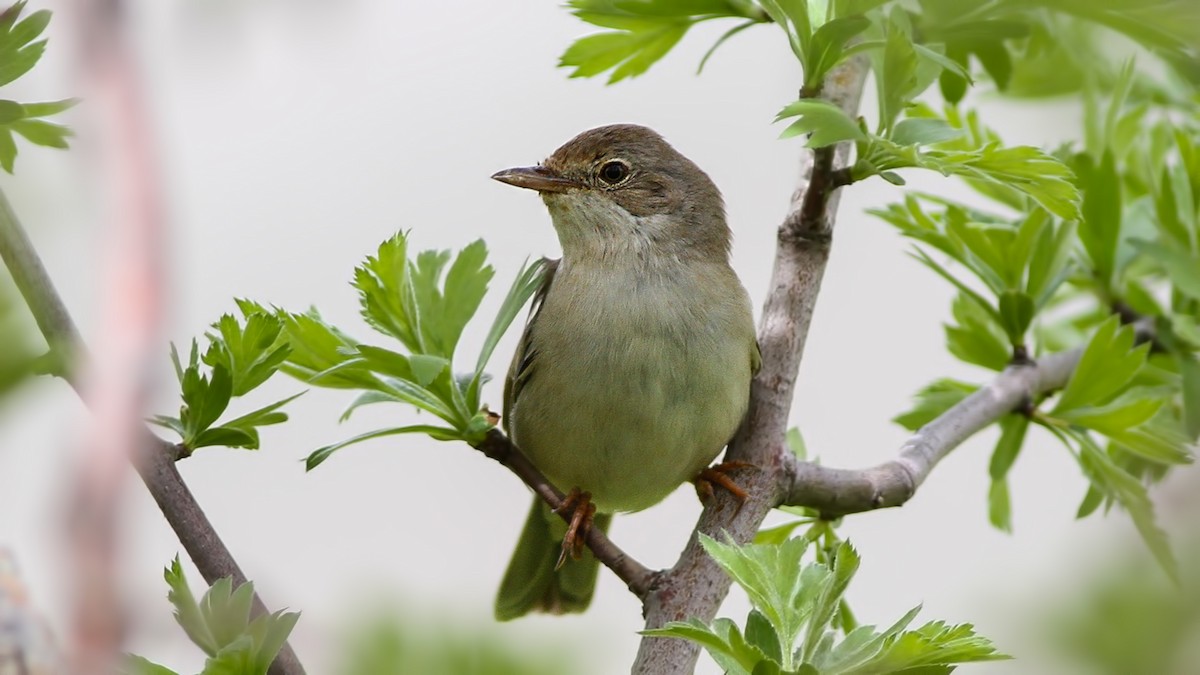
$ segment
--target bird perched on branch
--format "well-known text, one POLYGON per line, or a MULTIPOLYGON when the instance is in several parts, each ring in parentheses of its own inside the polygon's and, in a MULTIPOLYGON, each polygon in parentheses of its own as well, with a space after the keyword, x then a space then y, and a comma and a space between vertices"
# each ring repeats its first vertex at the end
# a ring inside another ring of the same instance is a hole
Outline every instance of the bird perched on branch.
POLYGON ((588 527, 607 528, 613 513, 638 511, 658 503, 683 482, 700 478, 739 491, 718 468, 706 468, 731 438, 746 413, 751 379, 761 364, 748 295, 729 264, 731 238, 720 193, 710 178, 651 129, 633 125, 613 125, 585 131, 558 149, 540 165, 499 171, 493 179, 539 192, 548 209, 564 255, 549 266, 508 374, 505 390, 505 425, 517 447, 558 487, 570 491, 562 508, 572 512, 569 527, 536 498, 500 588, 495 609, 499 620, 513 619, 531 611, 578 612, 588 607, 594 588, 599 563, 582 546, 588 527), (580 561, 562 566, 567 555, 580 561))

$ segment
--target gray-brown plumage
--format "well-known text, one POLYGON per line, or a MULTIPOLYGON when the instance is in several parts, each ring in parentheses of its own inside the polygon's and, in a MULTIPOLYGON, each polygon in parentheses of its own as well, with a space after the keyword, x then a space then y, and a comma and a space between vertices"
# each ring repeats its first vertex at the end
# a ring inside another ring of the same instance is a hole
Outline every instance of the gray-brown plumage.
MULTIPOLYGON (((502 171, 494 179, 538 191, 546 203, 563 249, 563 258, 551 268, 513 360, 505 392, 505 419, 514 442, 557 487, 589 492, 603 527, 608 513, 646 509, 704 469, 727 443, 746 411, 750 379, 760 364, 749 299, 729 264, 730 237, 720 193, 707 175, 650 129, 633 125, 615 125, 587 131, 568 142, 539 166, 502 171)), ((555 576, 553 568, 563 527, 536 503, 497 599, 497 616, 508 619, 534 609, 577 612, 587 605, 595 575, 595 561, 588 557, 586 576, 568 566, 555 576)))

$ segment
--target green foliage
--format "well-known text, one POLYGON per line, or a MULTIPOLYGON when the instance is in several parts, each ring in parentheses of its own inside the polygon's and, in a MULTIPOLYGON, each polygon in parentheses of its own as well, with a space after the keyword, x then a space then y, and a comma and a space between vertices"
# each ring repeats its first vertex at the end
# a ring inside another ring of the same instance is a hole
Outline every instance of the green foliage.
POLYGON ((996 652, 990 641, 975 635, 970 625, 951 626, 933 621, 915 630, 906 630, 920 609, 916 607, 882 633, 873 626, 857 626, 853 619, 845 620, 842 599, 860 564, 859 554, 846 542, 841 542, 824 560, 802 565, 801 560, 810 543, 806 538, 789 539, 779 543, 738 546, 700 535, 704 548, 747 594, 753 606, 743 629, 730 619, 719 618, 709 626, 696 619, 670 623, 660 629, 644 631, 645 635, 686 639, 703 646, 727 673, 747 675, 775 674, 822 675, 909 672, 951 672, 955 664, 1008 658, 996 652), (843 640, 835 639, 838 627, 844 632, 843 640))
MULTIPOLYGON (((68 138, 73 135, 69 128, 43 119, 60 113, 78 103, 74 99, 46 102, 24 103, 0 98, 0 167, 12 174, 18 149, 14 139, 15 134, 36 145, 64 149, 68 147, 68 138)), ((27 0, 19 0, 0 13, 0 86, 10 83, 28 73, 41 59, 47 43, 46 39, 38 39, 48 26, 51 16, 49 10, 39 10, 21 19, 27 0)))
POLYGON ((173 344, 171 350, 171 357, 181 388, 182 405, 178 417, 155 415, 150 422, 173 431, 181 437, 181 445, 190 453, 201 447, 218 446, 258 449, 260 445, 259 428, 285 422, 289 417, 279 409, 301 394, 291 396, 218 424, 233 398, 243 396, 262 384, 280 369, 291 350, 282 334, 282 322, 278 317, 261 311, 245 311, 243 324, 231 315, 224 315, 213 326, 216 332, 207 333, 208 346, 201 359, 197 342, 193 340, 187 365, 183 364, 173 344), (208 366, 208 374, 202 373, 202 363, 208 366))
POLYGON ((585 36, 569 47, 560 59, 559 66, 575 68, 570 77, 589 77, 610 71, 609 84, 640 75, 661 58, 697 23, 711 19, 740 18, 744 21, 726 32, 704 58, 704 62, 721 43, 750 26, 766 20, 766 15, 749 0, 569 0, 568 5, 575 16, 590 24, 616 30, 585 36))
POLYGON ((305 464, 310 470, 344 447, 383 436, 418 433, 440 440, 463 440, 473 444, 481 442, 496 420, 482 404, 481 389, 487 378, 484 370, 501 337, 540 285, 544 270, 542 260, 522 267, 499 308, 471 372, 462 375, 453 371, 452 363, 460 337, 481 304, 495 271, 486 262, 486 247, 478 240, 452 256, 449 251, 424 251, 411 256, 406 235, 401 232, 381 244, 377 252, 356 269, 354 281, 364 319, 376 331, 399 342, 405 351, 362 343, 326 322, 315 309, 301 314, 278 309, 269 310, 251 301, 238 302, 246 316, 269 313, 281 325, 279 340, 289 348, 278 369, 315 386, 359 390, 341 417, 344 421, 360 406, 386 402, 407 404, 438 418, 440 423, 391 427, 368 432, 319 448, 309 455, 305 464))
MULTIPOLYGON (((261 614, 252 620, 253 584, 248 582, 234 588, 230 576, 220 579, 197 601, 189 588, 178 556, 163 574, 170 589, 168 598, 175 609, 175 618, 194 644, 201 648, 208 657, 201 675, 264 675, 299 619, 299 613, 279 611, 271 614, 261 614)), ((136 656, 131 656, 122 672, 126 675, 175 675, 175 671, 136 656)))
POLYGON ((457 675, 551 675, 581 671, 569 666, 570 661, 563 658, 568 650, 560 645, 543 644, 532 650, 501 639, 484 628, 475 628, 462 620, 429 616, 430 612, 413 613, 411 618, 388 612, 381 614, 371 613, 352 627, 353 631, 342 651, 345 655, 334 672, 344 675, 452 674, 457 675))
POLYGON ((23 307, 17 299, 17 295, 6 275, 0 277, 0 342, 4 347, 0 352, 0 400, 35 371, 35 352, 31 343, 28 322, 24 317, 23 307))
POLYGON ((893 418, 894 422, 911 431, 915 431, 942 414, 977 390, 978 386, 950 379, 941 379, 926 386, 915 395, 916 403, 912 409, 893 418))

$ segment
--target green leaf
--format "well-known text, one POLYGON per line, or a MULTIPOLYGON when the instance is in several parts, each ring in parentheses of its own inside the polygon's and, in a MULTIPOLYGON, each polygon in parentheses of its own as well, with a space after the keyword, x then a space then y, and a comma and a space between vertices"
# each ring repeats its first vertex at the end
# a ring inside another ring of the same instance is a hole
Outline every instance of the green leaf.
POLYGON ((910 36, 890 20, 887 25, 884 49, 882 55, 882 68, 876 67, 876 74, 880 107, 880 130, 889 129, 903 110, 908 105, 910 96, 917 87, 917 53, 910 36))
POLYGON ((868 668, 853 672, 870 673, 921 673, 948 672, 953 669, 933 669, 917 670, 922 667, 939 666, 971 662, 1002 660, 1010 657, 998 653, 990 641, 974 633, 973 626, 966 624, 951 626, 939 621, 929 623, 914 631, 906 632, 891 640, 879 654, 869 662, 868 668))
POLYGON ((1006 477, 1021 449, 1029 425, 1030 419, 1027 415, 1019 413, 1013 413, 1003 416, 999 422, 1001 429, 1001 435, 993 452, 989 466, 989 475, 994 480, 1002 480, 1006 477))
POLYGON ((215 655, 206 660, 204 668, 200 675, 265 675, 264 671, 257 670, 255 664, 255 651, 252 639, 248 636, 244 636, 224 647, 215 655))
POLYGON ((701 75, 708 61, 718 48, 722 46, 725 42, 744 30, 760 23, 758 20, 749 20, 730 29, 720 36, 714 43, 705 53, 699 63, 697 70, 697 75, 701 75))
POLYGON ((207 428, 185 444, 191 451, 204 447, 219 446, 223 447, 256 449, 260 446, 257 432, 253 429, 233 428, 222 426, 207 428))
POLYGON ((291 351, 282 367, 282 371, 305 382, 322 387, 360 389, 374 389, 380 386, 378 379, 355 362, 351 352, 357 343, 324 321, 314 309, 304 314, 279 312, 291 351))
POLYGON ((244 326, 233 315, 225 314, 212 326, 217 332, 205 334, 210 343, 202 361, 211 366, 221 365, 229 371, 233 381, 232 396, 242 396, 261 385, 273 375, 287 359, 292 350, 283 334, 283 322, 277 315, 260 312, 246 314, 244 326))
POLYGON ((700 541, 705 550, 733 579, 748 595, 753 606, 763 614, 774 628, 782 645, 791 645, 799 634, 805 622, 811 614, 817 593, 833 574, 827 569, 813 564, 801 569, 800 561, 808 545, 802 539, 790 539, 778 545, 759 545, 753 544, 742 546, 721 543, 701 533, 700 541))
POLYGON ((612 70, 608 83, 612 84, 626 78, 641 75, 666 54, 686 33, 692 22, 681 21, 657 24, 654 28, 634 31, 608 32, 580 38, 561 55, 558 66, 563 67, 574 67, 570 77, 590 77, 612 70))
POLYGON ((73 107, 79 103, 81 99, 75 98, 70 98, 56 101, 29 103, 23 104, 25 111, 27 117, 46 117, 58 114, 73 107))
POLYGON ((999 296, 999 311, 1003 327, 1014 346, 1024 346, 1024 334, 1028 329, 1036 311, 1033 299, 1024 293, 1012 291, 1006 291, 999 296))
POLYGON ((780 138, 789 138, 803 134, 811 134, 805 146, 815 148, 823 147, 843 141, 864 141, 868 139, 856 121, 834 104, 820 99, 801 99, 790 104, 781 110, 777 116, 776 121, 793 117, 799 118, 781 133, 780 138))
POLYGON ((449 368, 450 363, 447 359, 437 356, 414 354, 409 360, 415 382, 422 387, 428 387, 441 373, 449 368))
POLYGON ((179 675, 177 672, 163 666, 154 663, 142 657, 134 655, 129 655, 120 670, 120 675, 179 675))
POLYGON ((1182 390, 1183 414, 1186 438, 1194 443, 1200 435, 1200 362, 1186 355, 1178 357, 1182 379, 1182 390))
POLYGON ((1172 554, 1165 533, 1156 525, 1153 507, 1145 488, 1139 481, 1116 464, 1110 456, 1098 447, 1084 434, 1079 434, 1080 448, 1079 461, 1095 487, 1109 497, 1119 502, 1129 513, 1147 545, 1169 578, 1178 585, 1180 581, 1177 564, 1172 554))
POLYGON ((191 640, 207 654, 211 656, 216 653, 220 646, 213 635, 188 585, 177 555, 171 565, 164 569, 164 577, 169 587, 168 600, 174 607, 176 620, 191 640))
POLYGON ((913 409, 896 417, 892 421, 911 431, 915 431, 942 414, 974 392, 978 390, 978 386, 950 379, 940 379, 926 386, 915 395, 916 403, 913 409))
POLYGON ((792 427, 785 433, 785 443, 794 456, 803 461, 807 459, 807 448, 803 437, 798 427, 792 427))
POLYGON ((777 666, 783 662, 783 650, 779 641, 779 637, 770 623, 762 613, 756 609, 751 609, 746 621, 745 637, 747 642, 762 651, 777 666))
POLYGON ((959 138, 963 135, 963 131, 952 126, 944 120, 935 118, 907 118, 896 124, 890 136, 891 140, 899 145, 931 145, 959 138))
POLYGON ((1104 322, 1095 333, 1082 354, 1080 361, 1059 398, 1052 414, 1059 417, 1071 409, 1105 404, 1123 391, 1146 362, 1149 344, 1133 347, 1134 333, 1132 326, 1120 326, 1118 317, 1114 315, 1104 322))
POLYGON ((1083 192, 1082 214, 1084 219, 1078 231, 1098 278, 1108 286, 1113 282, 1116 269, 1117 249, 1121 234, 1122 214, 1121 186, 1111 151, 1106 151, 1098 166, 1093 165, 1091 158, 1085 155, 1077 157, 1074 168, 1083 192))
POLYGON ((1200 300, 1200 257, 1177 247, 1139 239, 1131 239, 1130 243, 1142 253, 1150 257, 1165 268, 1175 289, 1194 299, 1200 300))
POLYGON ((23 119, 27 115, 26 108, 16 101, 0 99, 0 125, 8 125, 16 121, 23 119))
POLYGON ((801 649, 803 655, 802 662, 813 662, 816 658, 818 645, 832 621, 847 588, 860 566, 861 560, 858 554, 848 542, 843 540, 836 551, 833 562, 833 574, 828 578, 828 582, 822 586, 813 606, 812 613, 809 619, 805 639, 801 649))
POLYGON ((1008 533, 1012 532, 1010 497, 1007 479, 994 480, 990 484, 988 498, 988 513, 989 521, 995 528, 1008 533))
POLYGON ((1148 421, 1160 410, 1165 402, 1164 398, 1147 395, 1134 389, 1130 394, 1103 406, 1085 406, 1066 410, 1059 416, 1063 419, 1077 425, 1091 429, 1109 436, 1119 434, 1148 421))
POLYGON ((10 131, 5 128, 0 128, 0 167, 12 175, 15 161, 18 151, 10 131))
POLYGON ((758 544, 779 544, 788 539, 795 530, 797 528, 801 526, 811 524, 812 519, 803 519, 790 522, 770 528, 759 530, 753 539, 753 543, 758 544))
MULTIPOLYGON (((1060 224, 1057 228, 1050 226, 1041 229, 1028 266, 1028 275, 1025 288, 1028 295, 1034 299, 1035 306, 1039 308, 1044 307, 1072 270, 1071 254, 1075 239, 1075 225, 1072 221, 1060 224)), ((1031 214, 1030 219, 1046 212, 1038 210, 1035 214, 1031 214)))
POLYGON ((980 309, 975 301, 960 293, 954 304, 954 314, 960 325, 944 325, 947 347, 951 354, 962 361, 1000 372, 1008 366, 1011 356, 1011 352, 1003 334, 988 313, 980 309))
POLYGON ((846 55, 845 47, 848 41, 865 31, 871 22, 862 15, 838 18, 821 25, 812 36, 805 61, 805 87, 812 89, 819 88, 825 77, 846 55))
POLYGON ((660 628, 640 631, 640 635, 655 637, 664 637, 684 639, 695 643, 705 648, 716 661, 724 666, 727 672, 735 672, 750 673, 749 668, 738 662, 736 653, 728 640, 707 626, 700 620, 694 617, 682 622, 671 622, 660 628))
POLYGON ((280 408, 304 394, 305 392, 298 393, 257 409, 251 412, 224 423, 226 427, 247 429, 286 422, 288 417, 285 413, 277 412, 280 408))
POLYGON ((22 119, 11 123, 10 128, 34 144, 41 146, 65 149, 70 146, 66 139, 74 135, 68 127, 35 119, 22 119))
POLYGON ((325 446, 311 453, 306 460, 306 470, 310 471, 323 462, 336 451, 348 446, 372 439, 393 435, 419 433, 426 434, 437 440, 462 440, 461 434, 456 430, 451 428, 427 425, 412 425, 377 430, 358 435, 330 445, 325 446))

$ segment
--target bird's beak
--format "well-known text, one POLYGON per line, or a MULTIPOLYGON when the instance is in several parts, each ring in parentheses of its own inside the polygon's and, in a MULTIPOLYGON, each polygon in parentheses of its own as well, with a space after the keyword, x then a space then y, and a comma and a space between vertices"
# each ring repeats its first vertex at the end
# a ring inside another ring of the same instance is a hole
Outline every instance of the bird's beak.
POLYGON ((579 183, 561 176, 554 171, 544 166, 510 168, 498 172, 490 176, 494 179, 507 184, 544 193, 561 193, 582 187, 579 183))

